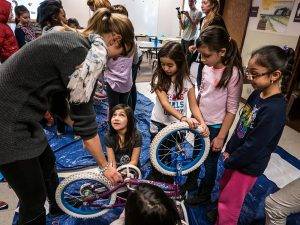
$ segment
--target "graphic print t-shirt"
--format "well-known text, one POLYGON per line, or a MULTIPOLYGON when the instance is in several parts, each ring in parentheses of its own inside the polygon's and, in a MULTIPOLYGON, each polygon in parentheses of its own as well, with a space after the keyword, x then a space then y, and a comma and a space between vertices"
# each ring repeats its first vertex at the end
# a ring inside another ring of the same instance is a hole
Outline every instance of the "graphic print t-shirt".
MULTIPOLYGON (((187 116, 187 103, 188 95, 187 97, 188 92, 193 86, 192 82, 190 80, 186 79, 185 79, 183 83, 183 91, 177 98, 175 90, 175 85, 172 83, 167 94, 168 99, 171 106, 183 115, 187 116)), ((157 96, 156 98, 156 102, 152 112, 151 120, 161 123, 165 125, 168 125, 174 122, 179 122, 177 121, 179 120, 172 116, 164 110, 157 96)))

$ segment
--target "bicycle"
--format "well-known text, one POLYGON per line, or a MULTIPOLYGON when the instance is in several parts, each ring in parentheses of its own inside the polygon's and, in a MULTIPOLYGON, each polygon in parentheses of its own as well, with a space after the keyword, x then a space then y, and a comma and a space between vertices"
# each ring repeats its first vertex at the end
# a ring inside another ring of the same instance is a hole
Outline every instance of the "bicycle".
MULTIPOLYGON (((155 185, 163 189, 168 196, 175 200, 178 206, 181 206, 183 217, 188 221, 187 215, 180 191, 178 180, 173 184, 146 180, 142 180, 140 170, 135 166, 127 164, 118 168, 118 171, 122 174, 124 178, 123 182, 113 187, 108 179, 99 173, 85 172, 87 173, 78 173, 65 178, 59 185, 56 191, 56 199, 57 203, 62 210, 69 215, 78 218, 92 218, 100 216, 104 214, 110 209, 118 207, 125 206, 126 199, 117 194, 129 191, 133 191, 137 185, 144 183, 155 185)), ((209 139, 201 135, 201 129, 190 129, 186 123, 174 123, 161 130, 154 139, 150 147, 150 158, 155 168, 164 174, 179 177, 188 173, 200 166, 207 156, 209 149, 209 139), (168 146, 165 145, 166 142, 174 143, 168 146)))

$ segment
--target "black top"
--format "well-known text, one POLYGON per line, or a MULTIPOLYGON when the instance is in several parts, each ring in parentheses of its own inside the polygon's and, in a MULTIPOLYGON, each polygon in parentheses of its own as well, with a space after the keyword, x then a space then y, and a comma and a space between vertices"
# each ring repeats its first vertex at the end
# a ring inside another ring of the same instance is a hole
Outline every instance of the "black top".
MULTIPOLYGON (((84 60, 90 47, 90 45, 87 39, 74 32, 58 32, 45 35, 27 44, 0 66, 0 128, 0 165, 20 160, 29 159, 39 156, 44 150, 47 144, 47 140, 43 130, 39 122, 43 117, 44 113, 49 109, 49 99, 55 94, 56 98, 63 99, 68 95, 67 85, 69 81, 69 77, 74 71, 76 66, 80 65, 84 60)), ((95 119, 95 115, 91 98, 90 102, 84 104, 70 105, 70 115, 74 123, 74 132, 79 135, 84 139, 89 139, 93 137, 97 134, 97 125, 95 119)))
POLYGON ((281 94, 277 94, 262 100, 260 96, 261 91, 254 91, 249 97, 245 106, 244 106, 235 130, 226 147, 225 151, 229 153, 230 157, 225 162, 225 168, 237 170, 246 174, 256 176, 260 176, 266 168, 270 159, 271 153, 275 150, 283 131, 285 124, 285 110, 286 104, 284 96, 281 94))
MULTIPOLYGON (((222 17, 218 15, 214 17, 214 18, 209 25, 210 26, 220 26, 226 29, 227 30, 225 23, 222 17)), ((204 17, 200 19, 200 29, 201 29, 203 21, 204 21, 205 17, 204 17)))
POLYGON ((135 138, 133 142, 132 148, 125 147, 123 148, 119 148, 116 142, 116 140, 114 136, 107 134, 105 137, 105 143, 106 147, 111 148, 113 149, 117 166, 122 166, 120 165, 128 164, 131 160, 132 153, 134 148, 141 147, 142 145, 142 137, 140 133, 140 132, 137 131, 135 138))

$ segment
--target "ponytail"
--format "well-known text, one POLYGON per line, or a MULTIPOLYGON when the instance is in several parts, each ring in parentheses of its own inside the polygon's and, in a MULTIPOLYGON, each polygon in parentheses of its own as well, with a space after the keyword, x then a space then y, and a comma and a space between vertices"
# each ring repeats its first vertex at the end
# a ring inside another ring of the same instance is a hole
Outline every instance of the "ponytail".
POLYGON ((130 20, 124 15, 123 15, 116 13, 111 13, 109 9, 105 8, 101 8, 96 11, 95 12, 93 16, 89 19, 87 27, 84 30, 82 34, 86 37, 91 33, 95 33, 101 35, 109 33, 114 32, 117 34, 121 35, 122 39, 121 40, 121 44, 129 47, 129 49, 126 53, 126 55, 129 55, 133 51, 135 46, 134 39, 134 31, 133 26, 130 20))
POLYGON ((229 35, 227 31, 223 27, 217 26, 209 26, 201 32, 199 39, 196 43, 198 47, 203 44, 207 46, 211 51, 215 51, 217 52, 224 48, 226 49, 226 53, 222 58, 222 64, 226 67, 218 84, 216 88, 225 88, 228 84, 232 76, 233 71, 233 67, 237 67, 239 76, 237 83, 244 73, 243 69, 241 56, 236 43, 229 35))
POLYGON ((251 58, 255 57, 256 63, 261 66, 266 68, 270 71, 274 71, 278 70, 281 71, 282 75, 281 89, 283 94, 287 94, 287 90, 292 74, 293 66, 294 62, 295 52, 292 48, 285 46, 282 48, 278 47, 280 46, 268 45, 270 46, 265 46, 257 50, 252 53, 251 58))

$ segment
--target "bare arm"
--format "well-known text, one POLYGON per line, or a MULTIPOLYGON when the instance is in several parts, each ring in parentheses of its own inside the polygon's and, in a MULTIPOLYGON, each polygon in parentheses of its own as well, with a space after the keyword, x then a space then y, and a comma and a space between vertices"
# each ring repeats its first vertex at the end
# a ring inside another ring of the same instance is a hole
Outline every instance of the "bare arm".
POLYGON ((132 152, 132 154, 130 164, 137 166, 139 161, 139 159, 141 148, 139 147, 135 147, 132 152))
POLYGON ((215 138, 214 139, 211 144, 213 152, 214 151, 221 151, 224 145, 225 139, 228 134, 230 127, 231 127, 235 117, 235 114, 234 114, 227 112, 225 116, 219 133, 217 137, 215 138))
POLYGON ((116 163, 115 156, 114 152, 112 148, 107 147, 106 150, 107 148, 107 154, 108 162, 111 163, 112 163, 113 168, 116 168, 116 163))

